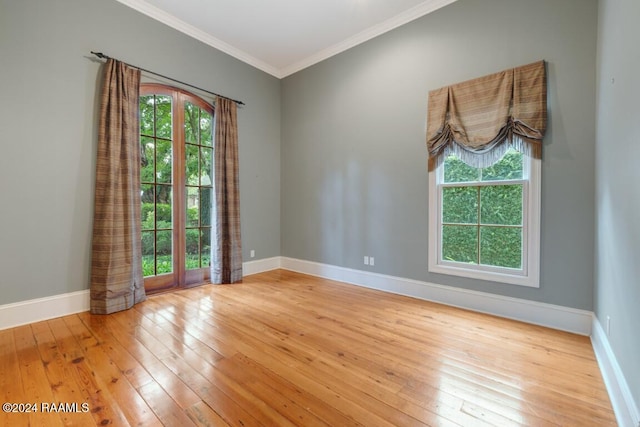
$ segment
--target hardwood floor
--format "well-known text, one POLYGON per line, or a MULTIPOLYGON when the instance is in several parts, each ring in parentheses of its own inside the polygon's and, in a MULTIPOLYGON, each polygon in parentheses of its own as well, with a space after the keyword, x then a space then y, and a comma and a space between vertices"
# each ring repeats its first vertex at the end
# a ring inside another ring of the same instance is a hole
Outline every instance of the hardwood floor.
POLYGON ((281 270, 246 277, 242 285, 206 286, 154 296, 128 311, 102 317, 83 313, 0 331, 1 387, 4 402, 36 404, 37 413, 1 413, 1 426, 109 425, 316 426, 486 426, 526 425, 531 426, 614 426, 615 420, 589 338, 281 270), (66 409, 78 412, 51 411, 52 403, 70 403, 66 409))

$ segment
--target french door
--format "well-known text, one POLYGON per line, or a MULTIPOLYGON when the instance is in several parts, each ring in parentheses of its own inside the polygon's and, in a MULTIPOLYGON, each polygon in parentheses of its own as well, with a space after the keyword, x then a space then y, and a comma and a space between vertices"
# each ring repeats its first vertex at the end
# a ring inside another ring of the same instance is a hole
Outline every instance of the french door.
POLYGON ((213 138, 214 132, 213 107, 199 97, 179 89, 159 84, 142 84, 140 99, 141 187, 142 262, 145 290, 151 292, 198 284, 208 281, 210 277, 211 247, 213 227, 213 138))

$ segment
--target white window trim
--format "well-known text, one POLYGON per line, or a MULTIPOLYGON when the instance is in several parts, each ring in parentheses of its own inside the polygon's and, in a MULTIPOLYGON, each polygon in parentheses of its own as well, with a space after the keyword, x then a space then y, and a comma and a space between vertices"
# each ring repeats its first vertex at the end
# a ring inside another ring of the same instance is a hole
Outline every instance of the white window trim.
POLYGON ((540 222, 541 200, 541 160, 524 155, 524 171, 527 190, 523 206, 524 219, 523 236, 523 244, 525 251, 522 270, 512 273, 506 268, 496 268, 444 261, 441 258, 440 244, 441 240, 440 229, 441 208, 440 204, 443 175, 443 162, 429 173, 429 239, 428 268, 429 272, 451 275, 537 288, 539 287, 540 265, 540 222))

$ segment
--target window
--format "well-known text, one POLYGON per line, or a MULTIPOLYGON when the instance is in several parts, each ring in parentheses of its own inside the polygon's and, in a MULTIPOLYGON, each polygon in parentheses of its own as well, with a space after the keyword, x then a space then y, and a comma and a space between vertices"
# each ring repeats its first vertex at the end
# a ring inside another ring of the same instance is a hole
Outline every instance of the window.
POLYGON ((539 287, 539 228, 540 206, 540 160, 529 157, 511 148, 498 162, 487 168, 475 168, 467 165, 453 154, 444 157, 430 173, 429 229, 430 233, 429 271, 440 273, 534 287, 539 287))
POLYGON ((213 181, 213 108, 203 100, 193 95, 175 88, 154 84, 142 84, 141 88, 140 107, 141 179, 142 264, 146 290, 151 291, 200 283, 210 278, 213 181))

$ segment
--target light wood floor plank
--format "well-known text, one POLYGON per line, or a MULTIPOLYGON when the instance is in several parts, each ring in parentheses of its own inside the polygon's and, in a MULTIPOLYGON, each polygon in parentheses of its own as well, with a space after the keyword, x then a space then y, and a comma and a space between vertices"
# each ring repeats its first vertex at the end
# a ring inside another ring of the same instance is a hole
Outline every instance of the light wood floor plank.
POLYGON ((194 423, 195 425, 203 427, 226 427, 230 425, 216 412, 204 402, 200 402, 187 409, 187 414, 194 423))
POLYGON ((48 321, 52 333, 56 340, 56 345, 66 367, 66 372, 70 379, 78 385, 81 393, 86 398, 75 403, 87 402, 96 423, 103 424, 129 425, 121 408, 113 399, 104 381, 94 374, 92 367, 88 362, 82 349, 65 323, 63 318, 59 318, 48 321))
MULTIPOLYGON (((0 331, 0 365, 2 368, 2 375, 0 378, 0 392, 2 395, 3 403, 17 404, 22 403, 30 403, 30 399, 25 395, 14 337, 13 331, 9 330, 0 331)), ((29 421, 29 414, 24 412, 12 412, 18 408, 10 405, 9 410, 5 410, 4 405, 0 418, 0 425, 26 425, 29 421)))
POLYGON ((103 317, 84 313, 0 331, 0 386, 6 402, 88 402, 90 413, 0 414, 0 425, 72 425, 261 426, 593 426, 616 426, 614 414, 588 337, 581 336, 282 270, 276 270, 247 277, 239 285, 206 286, 151 296, 133 309, 103 317))
MULTIPOLYGON (((50 388, 54 397, 53 402, 66 403, 89 403, 90 398, 97 398, 86 394, 82 386, 77 382, 71 372, 72 367, 65 359, 64 349, 60 347, 50 328, 49 322, 46 321, 30 324, 46 375, 39 380, 45 381, 50 388)), ((89 410, 94 412, 88 413, 83 411, 71 413, 67 412, 60 412, 59 415, 65 425, 83 425, 102 424, 102 420, 110 420, 104 416, 99 422, 93 418, 92 413, 101 416, 101 407, 90 407, 89 410)))
MULTIPOLYGON (((46 377, 46 373, 31 327, 28 325, 16 328, 13 330, 16 348, 16 353, 20 366, 20 371, 23 384, 24 398, 35 404, 42 402, 54 402, 55 400, 52 390, 48 383, 41 380, 46 377)), ((58 413, 43 413, 41 407, 38 411, 29 413, 29 424, 32 426, 59 426, 63 425, 60 417, 58 413)))
POLYGON ((131 425, 150 426, 160 426, 161 422, 154 414, 152 410, 125 376, 124 371, 115 364, 109 357, 106 351, 103 351, 104 344, 99 342, 78 316, 70 316, 62 318, 84 352, 85 359, 91 368, 95 377, 99 378, 120 408, 131 425))
POLYGON ((164 346, 158 345, 155 341, 145 338, 144 331, 139 327, 132 324, 131 316, 135 314, 133 310, 110 315, 107 320, 106 327, 116 338, 145 368, 153 378, 155 383, 159 384, 181 408, 185 409, 197 403, 201 400, 193 390, 161 362, 161 358, 169 354, 164 346))

